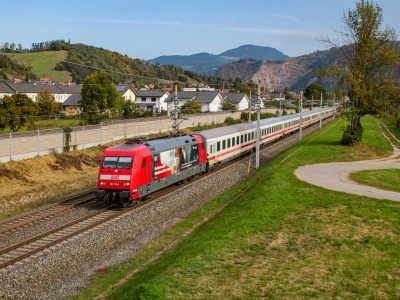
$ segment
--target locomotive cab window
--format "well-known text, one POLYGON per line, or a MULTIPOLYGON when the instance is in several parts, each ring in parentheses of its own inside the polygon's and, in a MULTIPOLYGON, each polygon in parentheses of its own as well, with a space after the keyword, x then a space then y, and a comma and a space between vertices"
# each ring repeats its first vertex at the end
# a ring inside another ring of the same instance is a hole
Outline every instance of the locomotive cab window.
POLYGON ((142 168, 146 167, 146 161, 144 157, 142 163, 142 168))
POLYGON ((103 160, 103 168, 123 168, 130 169, 132 165, 133 157, 109 157, 105 156, 103 160))

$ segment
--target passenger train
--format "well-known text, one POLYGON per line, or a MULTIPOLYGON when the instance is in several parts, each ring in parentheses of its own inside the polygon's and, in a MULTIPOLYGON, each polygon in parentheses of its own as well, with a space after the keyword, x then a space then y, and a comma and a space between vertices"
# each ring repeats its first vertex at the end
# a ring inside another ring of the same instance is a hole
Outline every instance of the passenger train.
MULTIPOLYGON (((216 168, 229 161, 249 152, 256 147, 257 121, 196 132, 190 135, 147 140, 143 138, 135 139, 127 139, 126 143, 105 149, 99 172, 96 196, 106 203, 114 205, 122 205, 126 203, 139 201, 148 196, 170 185, 189 180, 200 174, 204 173, 216 168)), ((270 143, 298 131, 300 126, 300 113, 260 120, 260 145, 270 143)), ((302 126, 305 128, 322 120, 333 116, 335 112, 334 106, 316 110, 304 112, 302 116, 302 126)))

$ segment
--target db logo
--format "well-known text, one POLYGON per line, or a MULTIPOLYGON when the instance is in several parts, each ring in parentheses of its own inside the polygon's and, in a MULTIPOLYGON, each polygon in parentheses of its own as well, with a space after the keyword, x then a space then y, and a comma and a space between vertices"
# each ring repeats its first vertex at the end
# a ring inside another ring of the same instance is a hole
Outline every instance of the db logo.
POLYGON ((118 175, 112 175, 112 178, 110 179, 114 180, 118 180, 118 175))

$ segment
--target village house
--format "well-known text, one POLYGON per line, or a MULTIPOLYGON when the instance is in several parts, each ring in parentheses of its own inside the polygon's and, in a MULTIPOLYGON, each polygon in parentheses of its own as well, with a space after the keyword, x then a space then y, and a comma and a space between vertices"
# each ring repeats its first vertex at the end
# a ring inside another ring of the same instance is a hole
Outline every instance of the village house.
POLYGON ((249 106, 249 99, 246 93, 223 93, 222 96, 223 97, 225 102, 227 103, 234 104, 237 110, 244 110, 248 108, 249 106))
POLYGON ((126 100, 130 100, 130 102, 136 102, 136 97, 138 96, 138 92, 134 89, 132 85, 116 85, 116 90, 121 94, 125 101, 126 100))
POLYGON ((136 104, 138 109, 141 109, 153 112, 154 113, 161 113, 161 111, 166 110, 167 110, 167 103, 165 103, 165 101, 170 94, 168 91, 162 90, 137 90, 136 104))
MULTIPOLYGON (((201 106, 201 112, 215 112, 221 110, 221 105, 224 100, 219 92, 204 92, 198 91, 194 92, 190 91, 183 91, 177 93, 178 101, 177 106, 182 107, 185 103, 189 102, 194 101, 198 102, 201 106)), ((168 110, 171 111, 175 109, 174 100, 175 96, 175 92, 172 92, 165 101, 168 105, 168 110)))
POLYGON ((73 94, 75 95, 71 95, 65 102, 61 104, 62 108, 62 112, 64 112, 66 116, 71 116, 76 115, 81 113, 81 107, 80 103, 82 99, 81 95, 79 94, 73 94))

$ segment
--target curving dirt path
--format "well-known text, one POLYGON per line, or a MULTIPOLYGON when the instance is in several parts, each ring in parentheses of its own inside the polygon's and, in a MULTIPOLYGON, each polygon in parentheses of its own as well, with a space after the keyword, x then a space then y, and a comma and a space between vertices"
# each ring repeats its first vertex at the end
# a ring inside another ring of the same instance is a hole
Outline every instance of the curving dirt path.
POLYGON ((351 173, 366 170, 391 169, 400 169, 400 151, 396 146, 392 144, 394 151, 392 156, 381 159, 371 160, 366 161, 348 162, 331 163, 311 165, 302 166, 295 170, 295 174, 300 180, 332 190, 334 190, 362 196, 367 196, 382 199, 386 199, 400 202, 400 193, 381 189, 369 186, 363 185, 350 178, 351 173))

